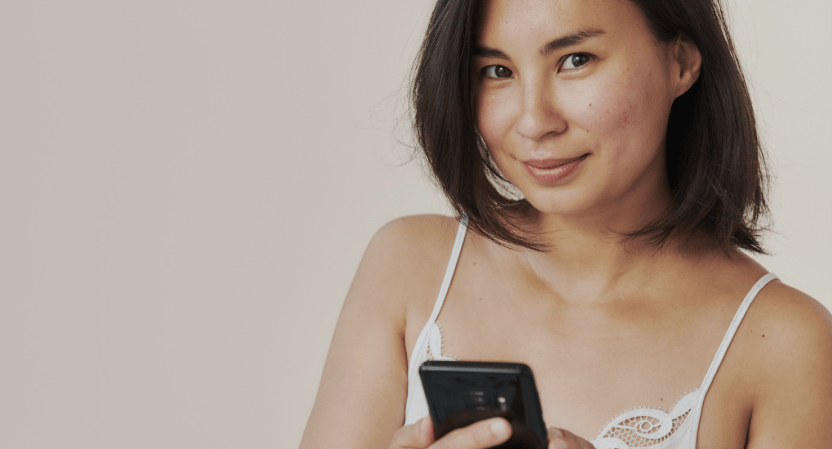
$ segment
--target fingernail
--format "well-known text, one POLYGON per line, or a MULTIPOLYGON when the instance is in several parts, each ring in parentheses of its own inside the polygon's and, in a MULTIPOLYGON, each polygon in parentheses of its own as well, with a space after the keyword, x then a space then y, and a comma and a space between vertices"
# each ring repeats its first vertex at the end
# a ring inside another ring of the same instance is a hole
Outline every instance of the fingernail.
POLYGON ((507 422, 503 419, 498 418, 491 423, 489 427, 491 432, 496 436, 501 437, 505 437, 509 435, 511 429, 507 422))
POLYGON ((569 447, 568 446, 567 442, 563 439, 559 437, 555 437, 551 440, 554 442, 554 447, 557 449, 566 449, 569 447))

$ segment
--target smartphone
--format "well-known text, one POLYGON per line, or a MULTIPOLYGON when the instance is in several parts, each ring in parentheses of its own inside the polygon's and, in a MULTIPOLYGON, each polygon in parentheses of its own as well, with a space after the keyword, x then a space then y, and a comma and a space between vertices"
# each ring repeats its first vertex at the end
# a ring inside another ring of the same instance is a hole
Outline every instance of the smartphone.
POLYGON ((504 417, 511 423, 513 432, 510 440, 495 448, 506 449, 532 449, 545 448, 548 440, 538 394, 531 369, 527 365, 518 363, 443 361, 427 361, 422 364, 419 371, 434 429, 436 440, 454 429, 466 426, 480 420, 498 416, 504 417))

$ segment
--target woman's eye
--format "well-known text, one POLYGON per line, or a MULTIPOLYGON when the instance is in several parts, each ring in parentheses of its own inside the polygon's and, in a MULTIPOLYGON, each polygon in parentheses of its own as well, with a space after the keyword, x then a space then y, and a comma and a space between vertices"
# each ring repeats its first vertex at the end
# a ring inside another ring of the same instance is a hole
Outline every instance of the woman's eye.
POLYGON ((491 65, 483 68, 482 71, 483 75, 490 78, 494 78, 498 79, 511 77, 513 74, 510 69, 500 65, 491 65))
POLYGON ((567 70, 572 69, 578 68, 588 63, 592 58, 590 55, 583 53, 574 53, 566 56, 563 63, 562 68, 567 70))

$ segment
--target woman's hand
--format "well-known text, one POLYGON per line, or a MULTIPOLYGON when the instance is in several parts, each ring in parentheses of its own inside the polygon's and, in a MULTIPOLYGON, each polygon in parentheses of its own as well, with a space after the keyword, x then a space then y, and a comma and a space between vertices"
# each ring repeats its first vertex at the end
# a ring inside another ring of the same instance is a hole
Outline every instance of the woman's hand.
POLYGON ((434 429, 429 415, 414 424, 402 427, 395 433, 390 445, 390 449, 483 449, 492 447, 507 441, 512 434, 510 424, 504 418, 492 418, 476 422, 468 426, 453 430, 438 440, 434 441, 434 429))
MULTIPOLYGON (((504 418, 494 418, 483 420, 450 432, 435 442, 433 427, 430 417, 426 416, 414 424, 402 427, 396 432, 390 445, 390 449, 482 449, 489 448, 508 441, 512 434, 512 427, 504 418)), ((596 449, 590 442, 565 430, 550 427, 547 431, 549 439, 547 449, 596 449)))
POLYGON ((588 441, 573 434, 565 430, 552 427, 547 430, 549 441, 547 449, 595 449, 593 445, 588 441))

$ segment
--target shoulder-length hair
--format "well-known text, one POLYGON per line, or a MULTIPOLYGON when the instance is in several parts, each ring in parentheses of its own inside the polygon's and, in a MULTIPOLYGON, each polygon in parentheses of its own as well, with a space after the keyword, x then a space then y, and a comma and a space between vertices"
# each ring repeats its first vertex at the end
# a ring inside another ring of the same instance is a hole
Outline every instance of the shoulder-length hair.
MULTIPOLYGON (((718 0, 632 0, 644 14, 655 38, 661 42, 670 42, 682 36, 695 42, 703 61, 699 78, 687 92, 676 99, 671 108, 666 137, 667 173, 673 199, 673 208, 660 219, 626 235, 630 238, 641 238, 660 246, 673 234, 688 236, 701 231, 724 251, 734 247, 764 254, 759 238, 762 228, 758 222, 768 214, 765 193, 768 181, 750 95, 718 0)), ((469 227, 496 242, 539 250, 546 249, 524 230, 510 212, 526 208, 529 202, 505 194, 506 181, 494 164, 477 130, 471 91, 471 58, 477 24, 484 0, 437 0, 415 67, 411 92, 415 135, 434 177, 458 215, 468 217, 469 227)))

